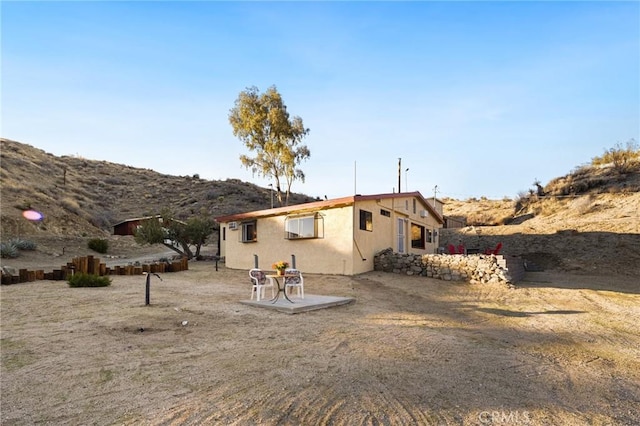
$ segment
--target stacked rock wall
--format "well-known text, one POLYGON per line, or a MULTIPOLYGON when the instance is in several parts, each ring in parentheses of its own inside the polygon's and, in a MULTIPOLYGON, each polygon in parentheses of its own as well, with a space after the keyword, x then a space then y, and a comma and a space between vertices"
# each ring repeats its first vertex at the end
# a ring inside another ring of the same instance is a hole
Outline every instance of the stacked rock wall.
POLYGON ((374 259, 374 269, 378 271, 390 272, 409 275, 417 275, 450 281, 467 281, 473 283, 513 283, 522 278, 521 260, 517 258, 505 259, 505 256, 485 255, 479 254, 473 255, 428 254, 424 255, 395 253, 389 248, 377 254, 374 259), (509 273, 512 268, 514 273, 509 273))

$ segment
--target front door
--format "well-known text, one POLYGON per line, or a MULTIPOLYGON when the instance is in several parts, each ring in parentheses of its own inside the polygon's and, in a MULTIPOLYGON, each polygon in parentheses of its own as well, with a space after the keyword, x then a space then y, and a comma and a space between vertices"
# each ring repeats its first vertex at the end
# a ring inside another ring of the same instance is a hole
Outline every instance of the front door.
POLYGON ((405 251, 405 223, 403 218, 398 218, 397 221, 397 253, 404 253, 405 251))

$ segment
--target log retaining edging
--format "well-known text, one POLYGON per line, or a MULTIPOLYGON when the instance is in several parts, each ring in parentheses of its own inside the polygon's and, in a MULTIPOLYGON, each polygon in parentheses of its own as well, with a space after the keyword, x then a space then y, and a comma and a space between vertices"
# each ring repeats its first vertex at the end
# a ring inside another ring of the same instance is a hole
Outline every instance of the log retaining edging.
POLYGON ((44 270, 35 270, 19 269, 17 274, 4 272, 10 268, 2 268, 2 273, 1 284, 5 285, 36 281, 39 280, 67 280, 73 273, 84 273, 93 274, 101 276, 110 275, 141 275, 144 273, 159 273, 176 272, 188 270, 188 259, 185 257, 169 262, 161 262, 146 264, 131 264, 120 266, 115 266, 109 267, 93 256, 79 257, 73 258, 72 261, 50 272, 44 272, 44 270))

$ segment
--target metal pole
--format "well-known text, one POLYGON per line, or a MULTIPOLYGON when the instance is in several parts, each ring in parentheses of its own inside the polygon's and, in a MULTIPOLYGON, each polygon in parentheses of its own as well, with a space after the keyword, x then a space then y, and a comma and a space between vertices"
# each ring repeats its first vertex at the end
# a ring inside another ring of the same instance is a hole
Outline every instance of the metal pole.
POLYGON ((408 192, 408 174, 409 168, 406 168, 405 171, 405 191, 408 192))
POLYGON ((357 163, 358 162, 354 161, 354 195, 358 194, 357 193, 357 163))
POLYGON ((398 192, 401 193, 401 158, 398 158, 398 192))
POLYGON ((145 305, 149 305, 150 303, 150 276, 151 276, 148 272, 146 279, 145 299, 145 305))
MULTIPOLYGON (((152 274, 152 273, 147 273, 145 291, 145 305, 149 305, 150 303, 150 278, 152 274)), ((158 277, 162 282, 162 278, 156 273, 153 273, 156 277, 158 277)))

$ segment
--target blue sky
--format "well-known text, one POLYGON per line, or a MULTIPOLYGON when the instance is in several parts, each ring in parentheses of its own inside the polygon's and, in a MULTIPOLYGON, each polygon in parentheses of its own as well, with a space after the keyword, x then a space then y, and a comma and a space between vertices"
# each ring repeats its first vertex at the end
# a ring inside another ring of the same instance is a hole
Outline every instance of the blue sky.
POLYGON ((312 157, 301 165, 307 176, 306 183, 295 182, 292 191, 328 198, 398 191, 398 158, 402 158, 402 190, 418 190, 430 197, 437 184, 439 197, 514 197, 532 187, 535 178, 543 183, 567 173, 618 143, 640 139, 640 2, 92 2, 1 2, 2 26, 2 136, 26 143, 56 155, 73 155, 151 169, 170 175, 195 175, 208 179, 235 178, 265 186, 271 182, 243 168, 238 156, 249 153, 233 134, 227 116, 241 90, 253 85, 263 91, 275 84, 291 114, 300 116, 311 132, 305 140, 312 157))

